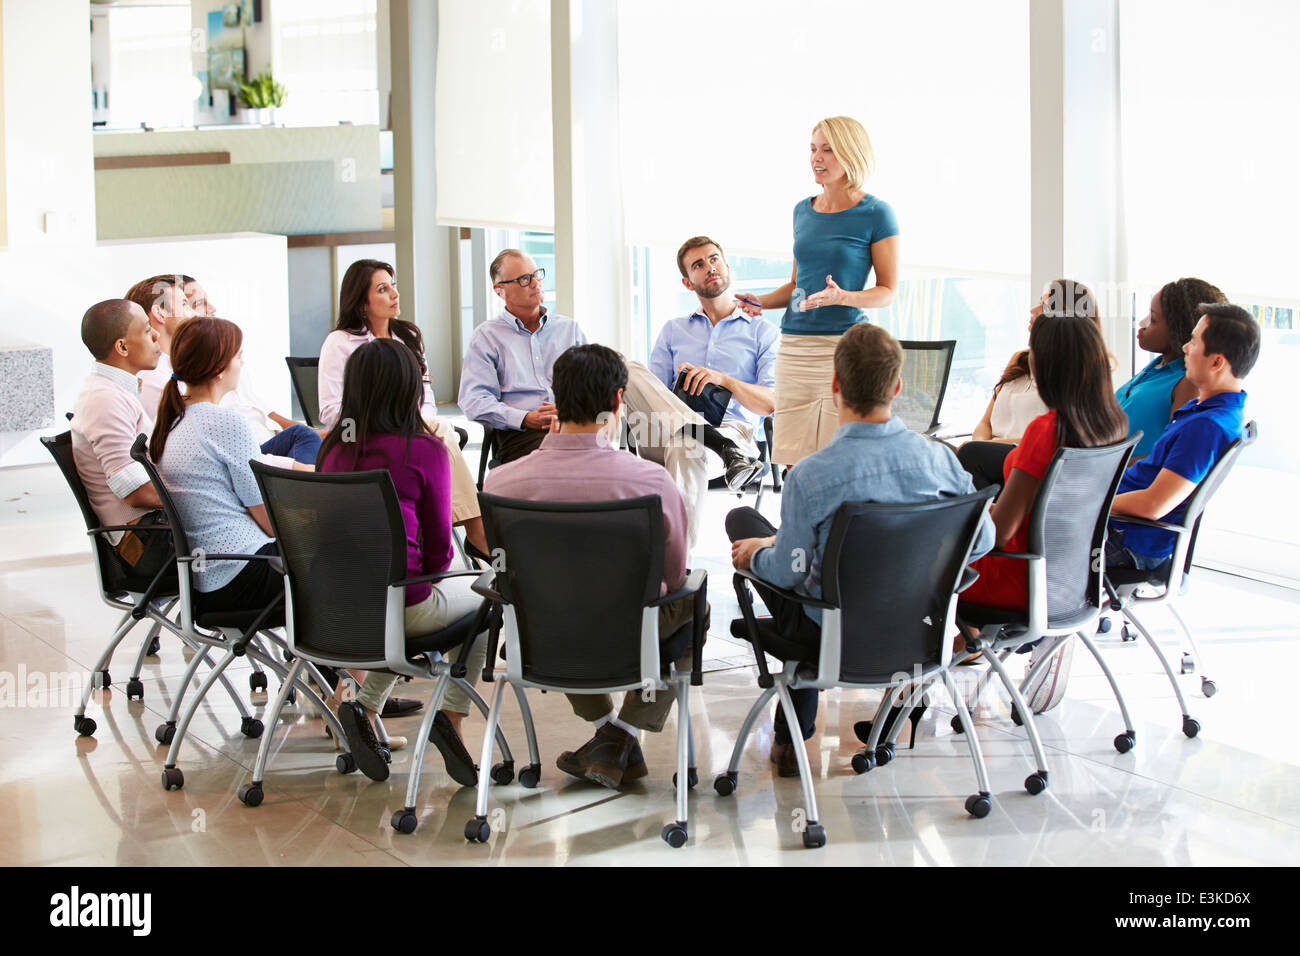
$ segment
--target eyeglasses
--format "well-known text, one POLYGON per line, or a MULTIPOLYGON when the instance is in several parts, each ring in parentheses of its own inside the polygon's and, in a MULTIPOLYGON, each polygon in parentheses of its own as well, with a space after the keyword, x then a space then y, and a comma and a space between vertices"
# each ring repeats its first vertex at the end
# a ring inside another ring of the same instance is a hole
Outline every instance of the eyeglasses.
POLYGON ((522 287, 530 286, 535 277, 539 282, 544 281, 546 274, 546 269, 540 268, 534 272, 511 279, 498 280, 497 284, 503 285, 511 283, 515 283, 522 287))

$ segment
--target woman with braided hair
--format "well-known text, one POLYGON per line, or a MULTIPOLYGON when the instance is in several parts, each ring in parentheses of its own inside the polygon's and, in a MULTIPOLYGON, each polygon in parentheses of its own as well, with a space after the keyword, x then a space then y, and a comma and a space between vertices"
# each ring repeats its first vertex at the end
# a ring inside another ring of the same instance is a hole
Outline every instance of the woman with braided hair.
POLYGON ((1164 285, 1151 299, 1148 315, 1139 322, 1137 341, 1140 349, 1157 354, 1145 368, 1117 390, 1116 397, 1128 417, 1131 434, 1140 429, 1144 436, 1134 450, 1134 458, 1142 458, 1148 454, 1178 408, 1196 397, 1196 389, 1186 380, 1183 350, 1201 313, 1201 304, 1227 302, 1226 297, 1218 288, 1203 280, 1195 278, 1182 278, 1164 285))

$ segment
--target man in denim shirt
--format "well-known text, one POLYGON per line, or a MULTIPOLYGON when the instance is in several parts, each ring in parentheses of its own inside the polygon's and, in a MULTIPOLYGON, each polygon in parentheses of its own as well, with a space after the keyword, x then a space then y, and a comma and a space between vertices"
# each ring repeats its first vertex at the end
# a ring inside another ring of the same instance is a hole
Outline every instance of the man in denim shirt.
MULTIPOLYGON (((726 524, 735 568, 747 569, 778 586, 821 598, 821 566, 832 520, 840 505, 846 502, 910 503, 973 494, 972 480, 949 448, 908 430, 892 413, 892 403, 901 390, 902 349, 885 329, 864 322, 846 332, 835 350, 832 386, 840 421, 830 445, 805 458, 789 472, 782 495, 781 525, 779 531, 753 508, 738 508, 729 513, 726 524)), ((758 592, 785 637, 815 646, 820 642, 820 610, 783 599, 759 585, 758 592)), ((798 772, 789 729, 778 707, 775 720, 772 758, 781 776, 795 776, 798 772)), ((805 741, 814 734, 817 708, 816 689, 790 691, 805 741)), ((971 557, 973 561, 994 546, 994 528, 986 513, 971 557)))

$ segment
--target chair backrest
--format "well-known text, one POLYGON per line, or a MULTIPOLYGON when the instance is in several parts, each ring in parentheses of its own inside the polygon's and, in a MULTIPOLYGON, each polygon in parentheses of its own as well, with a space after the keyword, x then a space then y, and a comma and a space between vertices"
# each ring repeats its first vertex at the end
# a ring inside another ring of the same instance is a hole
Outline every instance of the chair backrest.
MULTIPOLYGON (((1139 431, 1117 444, 1095 448, 1059 448, 1048 464, 1027 523, 1027 546, 1030 553, 1045 555, 1045 606, 1047 626, 1100 607, 1104 542, 1111 504, 1132 451, 1143 434, 1139 431)), ((1031 568, 1030 579, 1031 610, 1036 597, 1031 568)))
POLYGON ((951 369, 956 343, 955 339, 932 341, 899 341, 904 357, 901 375, 903 384, 901 393, 893 404, 893 411, 908 428, 919 433, 930 431, 939 424, 941 409, 951 369))
POLYGON ((1217 491, 1243 451, 1257 440, 1258 432, 1256 421, 1250 421, 1246 425, 1242 436, 1232 442, 1187 499, 1181 523, 1191 529, 1184 565, 1184 573, 1190 573, 1197 538, 1204 510, 1210 499, 1217 491))
POLYGON ((297 399, 305 422, 313 428, 320 428, 319 411, 318 370, 319 356, 296 357, 292 356, 285 356, 297 399))
POLYGON ((953 596, 980 529, 981 521, 996 491, 995 487, 961 497, 914 503, 846 503, 840 506, 832 522, 823 559, 822 593, 825 601, 839 606, 840 626, 839 680, 846 683, 873 683, 916 664, 938 664, 945 644, 951 640, 949 617, 953 596))
POLYGON ((522 678, 532 682, 579 689, 634 684, 640 680, 643 608, 658 597, 664 569, 665 542, 661 500, 656 495, 611 502, 572 502, 528 501, 483 494, 479 495, 486 536, 494 558, 497 589, 513 609, 518 629, 522 678))
POLYGON ((385 632, 391 585, 407 576, 406 532, 397 495, 387 469, 348 473, 314 473, 275 468, 254 460, 251 464, 276 537, 287 580, 286 610, 294 648, 305 655, 345 661, 377 661, 385 658, 385 632))
MULTIPOLYGON (((100 526, 101 522, 94 511, 84 484, 76 468, 72 449, 71 430, 52 436, 42 436, 39 441, 50 453, 70 488, 80 509, 88 531, 100 526)), ((103 534, 91 535, 93 552, 102 590, 106 595, 124 590, 125 575, 117 561, 111 555, 111 546, 103 534)))

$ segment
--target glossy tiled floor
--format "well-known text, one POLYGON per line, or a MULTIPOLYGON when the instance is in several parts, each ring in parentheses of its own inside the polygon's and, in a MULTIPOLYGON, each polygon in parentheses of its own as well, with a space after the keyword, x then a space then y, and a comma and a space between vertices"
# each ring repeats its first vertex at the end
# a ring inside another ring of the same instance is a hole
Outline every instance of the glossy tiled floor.
MULTIPOLYGON (((756 693, 751 653, 724 633, 735 612, 720 518, 736 499, 714 493, 711 526, 695 563, 708 568, 715 626, 708 649, 705 687, 691 704, 702 783, 691 799, 691 842, 674 852, 659 839, 660 827, 672 819, 673 733, 643 736, 652 775, 618 793, 569 779, 554 768, 554 755, 588 736, 559 695, 531 696, 543 753, 543 783, 533 791, 514 785, 493 790, 494 833, 488 846, 467 845, 461 834, 475 797, 449 780, 434 753, 426 765, 416 833, 402 836, 389 828, 389 814, 403 802, 410 751, 396 753, 390 781, 374 784, 359 774, 339 776, 319 719, 295 710, 282 721, 262 807, 247 809, 235 796, 253 764, 258 742, 242 738, 232 701, 215 691, 198 714, 181 757, 185 789, 167 794, 159 784, 164 752, 152 739, 187 661, 173 639, 144 669, 145 700, 127 703, 123 685, 145 629, 134 631, 113 663, 111 691, 96 693, 89 712, 100 725, 94 738, 78 739, 71 725, 72 704, 25 691, 54 673, 86 674, 116 617, 99 602, 69 495, 52 469, 10 475, 0 519, 0 819, 0 864, 470 864, 1101 864, 1120 865, 1293 864, 1300 858, 1300 746, 1294 733, 1292 670, 1300 639, 1300 594, 1202 571, 1184 605, 1202 637, 1220 693, 1207 701, 1189 676, 1184 687, 1204 729, 1195 740, 1182 736, 1175 701, 1152 655, 1142 647, 1102 638, 1138 721, 1138 748, 1121 757, 1109 742, 1123 727, 1096 664, 1079 653, 1066 702, 1039 722, 1052 765, 1051 789, 1034 798, 1020 785, 1033 766, 1026 736, 1008 720, 1004 701, 990 698, 978 717, 995 799, 990 817, 973 821, 961 806, 975 782, 964 743, 947 728, 951 710, 931 711, 921 725, 916 750, 862 777, 848 763, 858 746, 851 725, 874 710, 875 694, 839 692, 826 696, 810 753, 828 846, 804 851, 795 826, 805 808, 798 780, 775 780, 769 771, 770 713, 745 752, 739 792, 724 800, 708 784, 725 765, 736 729, 756 693), (31 495, 11 490, 27 480, 31 495)), ((525 749, 517 708, 507 702, 504 726, 518 752, 525 749)), ((1172 623, 1157 609, 1150 622, 1172 641, 1172 623)), ((416 718, 388 722, 389 733, 415 732, 416 718)), ((466 742, 476 751, 483 722, 474 718, 466 742)), ((247 671, 232 669, 235 686, 247 694, 247 671)), ((405 696, 427 695, 428 685, 407 685, 405 696)))

